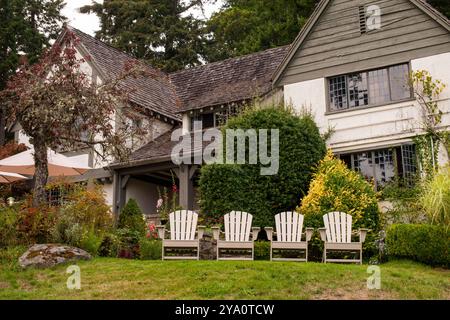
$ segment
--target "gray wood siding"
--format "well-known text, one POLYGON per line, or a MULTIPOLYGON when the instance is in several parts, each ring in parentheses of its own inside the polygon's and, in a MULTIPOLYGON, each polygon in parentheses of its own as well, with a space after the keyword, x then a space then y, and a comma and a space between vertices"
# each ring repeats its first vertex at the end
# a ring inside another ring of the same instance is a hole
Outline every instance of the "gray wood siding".
POLYGON ((450 52, 450 34, 447 30, 408 0, 333 0, 327 7, 301 46, 297 51, 285 69, 279 81, 280 85, 284 85, 313 79, 386 66, 441 53, 450 52), (382 28, 361 34, 359 23, 359 9, 360 5, 378 5, 382 12, 382 28))

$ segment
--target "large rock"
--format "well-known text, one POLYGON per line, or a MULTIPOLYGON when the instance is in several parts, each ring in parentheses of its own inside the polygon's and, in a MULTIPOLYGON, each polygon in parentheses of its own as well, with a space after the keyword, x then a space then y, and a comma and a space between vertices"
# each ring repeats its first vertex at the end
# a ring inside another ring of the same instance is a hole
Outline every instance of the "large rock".
POLYGON ((92 258, 89 253, 79 248, 62 245, 52 244, 36 244, 27 250, 19 259, 19 263, 21 267, 26 268, 31 266, 41 268, 48 268, 53 266, 71 261, 84 260, 89 260, 92 258))

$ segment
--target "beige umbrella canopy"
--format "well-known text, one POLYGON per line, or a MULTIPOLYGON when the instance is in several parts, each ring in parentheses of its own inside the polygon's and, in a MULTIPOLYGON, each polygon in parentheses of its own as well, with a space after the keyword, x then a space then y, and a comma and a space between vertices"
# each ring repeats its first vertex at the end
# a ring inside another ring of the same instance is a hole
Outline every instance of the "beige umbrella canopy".
MULTIPOLYGON (((53 177, 58 176, 73 176, 82 175, 91 168, 80 165, 68 157, 48 149, 47 153, 48 159, 48 164, 49 176, 53 177)), ((35 173, 33 149, 28 150, 4 159, 0 161, 0 171, 2 171, 26 175, 34 175, 35 173)))
POLYGON ((4 172, 0 171, 0 183, 11 183, 13 182, 27 180, 28 178, 19 174, 14 173, 4 172))

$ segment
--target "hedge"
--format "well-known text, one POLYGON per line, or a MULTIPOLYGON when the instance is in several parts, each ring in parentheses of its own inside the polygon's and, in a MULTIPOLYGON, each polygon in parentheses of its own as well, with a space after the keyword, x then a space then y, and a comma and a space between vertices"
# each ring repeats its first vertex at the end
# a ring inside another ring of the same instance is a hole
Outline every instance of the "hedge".
POLYGON ((386 237, 386 249, 388 257, 403 258, 407 258, 430 265, 448 267, 450 266, 450 231, 441 226, 436 226, 425 224, 395 224, 388 227, 386 237))
POLYGON ((224 129, 275 129, 279 129, 279 169, 276 175, 261 176, 259 160, 256 165, 246 164, 218 164, 206 165, 202 167, 199 183, 200 195, 201 195, 200 204, 202 211, 206 216, 218 219, 225 214, 233 210, 245 211, 251 213, 254 218, 253 225, 262 227, 274 225, 274 214, 289 210, 294 210, 300 199, 306 193, 311 177, 313 168, 326 152, 326 146, 317 126, 310 115, 298 116, 280 106, 262 109, 253 109, 236 118, 230 119, 224 129))

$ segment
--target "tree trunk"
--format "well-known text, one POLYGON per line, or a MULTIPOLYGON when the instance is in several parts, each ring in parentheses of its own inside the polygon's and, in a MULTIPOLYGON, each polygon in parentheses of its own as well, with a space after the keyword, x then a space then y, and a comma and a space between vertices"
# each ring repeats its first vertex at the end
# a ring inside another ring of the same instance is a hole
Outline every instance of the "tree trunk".
POLYGON ((46 194, 45 187, 47 183, 48 175, 48 166, 47 151, 47 147, 45 143, 41 143, 37 141, 39 139, 34 139, 34 148, 35 170, 34 180, 33 199, 33 206, 38 206, 46 202, 46 194))
POLYGON ((4 106, 0 106, 0 146, 1 146, 5 145, 6 141, 6 129, 5 131, 6 123, 5 108, 4 106))

